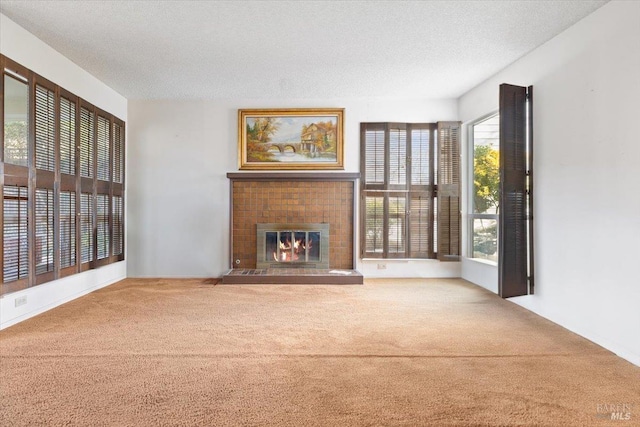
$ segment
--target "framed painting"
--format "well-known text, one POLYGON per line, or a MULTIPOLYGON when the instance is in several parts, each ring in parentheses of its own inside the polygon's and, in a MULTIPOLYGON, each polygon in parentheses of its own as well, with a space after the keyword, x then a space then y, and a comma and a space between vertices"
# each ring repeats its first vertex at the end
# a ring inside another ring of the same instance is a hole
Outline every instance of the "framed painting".
POLYGON ((344 109, 329 108, 309 109, 238 109, 239 166, 240 170, 289 170, 344 169, 343 160, 343 123, 344 109))

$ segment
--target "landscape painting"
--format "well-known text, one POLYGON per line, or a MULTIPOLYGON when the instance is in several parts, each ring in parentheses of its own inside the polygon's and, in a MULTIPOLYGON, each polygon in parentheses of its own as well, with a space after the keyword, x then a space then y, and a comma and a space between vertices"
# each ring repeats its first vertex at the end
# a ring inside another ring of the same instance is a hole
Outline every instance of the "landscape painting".
POLYGON ((273 169, 277 170, 298 169, 343 169, 343 121, 344 109, 320 108, 322 109, 242 109, 238 111, 239 135, 239 169, 273 169))

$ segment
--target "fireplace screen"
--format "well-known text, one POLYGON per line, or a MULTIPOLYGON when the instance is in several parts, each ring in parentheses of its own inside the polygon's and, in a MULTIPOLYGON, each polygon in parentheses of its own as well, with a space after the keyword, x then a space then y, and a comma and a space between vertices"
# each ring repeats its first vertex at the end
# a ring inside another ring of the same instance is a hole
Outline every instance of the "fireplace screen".
POLYGON ((294 268, 328 268, 328 229, 328 224, 257 224, 257 268, 289 267, 294 268))

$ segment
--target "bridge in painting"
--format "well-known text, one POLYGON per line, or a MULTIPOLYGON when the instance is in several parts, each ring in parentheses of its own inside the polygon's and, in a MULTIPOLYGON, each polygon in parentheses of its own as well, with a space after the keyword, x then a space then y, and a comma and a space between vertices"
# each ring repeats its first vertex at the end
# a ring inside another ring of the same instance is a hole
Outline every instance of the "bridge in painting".
POLYGON ((283 153, 289 149, 295 153, 305 153, 309 152, 313 153, 319 151, 315 143, 309 142, 269 142, 264 144, 267 150, 277 149, 281 153, 283 153))

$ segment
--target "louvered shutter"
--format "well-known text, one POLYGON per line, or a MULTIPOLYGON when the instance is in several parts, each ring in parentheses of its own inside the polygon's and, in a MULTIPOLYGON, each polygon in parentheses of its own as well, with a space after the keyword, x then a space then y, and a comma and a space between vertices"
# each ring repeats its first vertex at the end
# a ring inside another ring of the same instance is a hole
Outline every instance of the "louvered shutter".
POLYGON ((499 213, 499 293, 504 298, 529 294, 528 271, 528 246, 527 173, 527 108, 531 103, 527 104, 527 88, 503 84, 500 87, 500 181, 501 187, 499 213))
POLYGON ((388 183, 390 188, 399 189, 405 189, 407 184, 407 132, 404 126, 393 125, 389 129, 389 178, 388 183))
POLYGON ((431 201, 431 197, 427 195, 412 195, 410 202, 410 213, 409 217, 410 225, 409 231, 410 237, 410 253, 411 257, 420 258, 428 258, 431 254, 431 235, 433 227, 433 217, 430 205, 431 201))
POLYGON ((114 122, 113 127, 113 165, 112 169, 113 175, 113 182, 122 184, 124 180, 124 130, 123 126, 118 123, 114 122))
POLYGON ((35 264, 36 274, 41 274, 53 271, 54 267, 54 194, 53 190, 37 188, 35 192, 35 264))
POLYGON ((365 184, 378 184, 383 185, 385 181, 385 129, 381 126, 363 124, 362 129, 364 144, 363 148, 365 161, 362 168, 363 174, 362 179, 365 184))
POLYGON ((109 158, 109 130, 110 124, 108 119, 99 115, 97 117, 97 138, 96 142, 97 156, 97 179, 104 181, 109 181, 109 171, 110 167, 109 158))
POLYGON ((82 193, 80 197, 80 209, 81 217, 80 215, 81 227, 81 262, 85 263, 93 261, 93 213, 92 194, 82 193))
POLYGON ((3 197, 3 283, 13 282, 28 277, 28 240, 27 236, 28 224, 27 206, 28 196, 28 191, 27 187, 17 186, 4 186, 3 197))
POLYGON ((97 232, 97 260, 107 258, 109 255, 109 195, 99 194, 97 196, 96 210, 97 232))
POLYGON ((64 97, 60 97, 60 149, 60 172, 69 175, 76 175, 76 166, 75 162, 76 158, 76 103, 64 97))
POLYGON ((406 196, 402 195, 388 195, 388 230, 387 241, 388 253, 389 257, 404 257, 406 254, 406 233, 407 235, 406 222, 407 214, 406 209, 407 205, 406 200, 406 196))
POLYGON ((55 143, 55 92, 36 83, 35 88, 35 164, 37 169, 50 171, 54 171, 55 167, 55 155, 54 151, 55 143))
POLYGON ((365 208, 366 212, 365 217, 364 231, 365 251, 370 256, 382 254, 384 249, 384 196, 365 196, 365 208))
POLYGON ((117 256, 122 255, 124 251, 124 239, 123 216, 123 198, 119 196, 114 196, 112 200, 113 200, 112 210, 113 214, 113 248, 112 255, 117 256))
POLYGON ((95 120, 93 112, 86 108, 81 107, 80 112, 80 175, 83 177, 93 178, 94 156, 94 145, 95 139, 94 134, 95 120))
POLYGON ((59 229, 60 237, 60 268, 66 268, 76 264, 76 195, 74 192, 60 191, 60 225, 59 229))
POLYGON ((450 260, 458 260, 460 253, 460 138, 460 122, 438 122, 438 186, 437 190, 438 208, 437 225, 438 233, 438 259, 443 261, 450 260))

